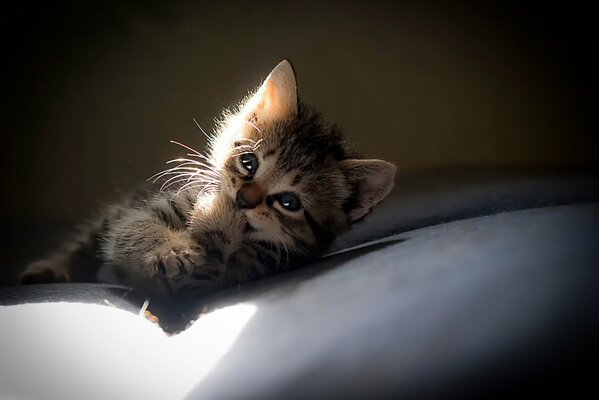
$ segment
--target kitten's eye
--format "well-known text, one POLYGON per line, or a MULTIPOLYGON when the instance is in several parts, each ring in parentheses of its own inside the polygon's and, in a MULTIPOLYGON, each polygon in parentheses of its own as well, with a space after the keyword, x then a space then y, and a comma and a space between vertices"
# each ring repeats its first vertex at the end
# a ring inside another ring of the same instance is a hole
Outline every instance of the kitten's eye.
POLYGON ((259 163, 257 158, 255 154, 251 153, 246 153, 241 156, 241 162, 244 167, 252 174, 256 174, 255 173, 258 168, 259 163))
POLYGON ((291 193, 284 193, 279 196, 278 200, 281 205, 286 209, 290 211, 296 211, 300 209, 302 205, 300 201, 296 195, 291 193))

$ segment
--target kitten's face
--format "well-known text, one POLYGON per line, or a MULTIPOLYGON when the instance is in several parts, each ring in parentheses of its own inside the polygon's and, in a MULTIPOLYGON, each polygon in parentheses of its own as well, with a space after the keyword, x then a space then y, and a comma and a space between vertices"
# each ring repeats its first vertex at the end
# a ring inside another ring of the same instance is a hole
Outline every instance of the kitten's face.
POLYGON ((251 128, 244 140, 235 141, 223 169, 224 177, 221 182, 221 190, 235 201, 240 210, 246 215, 248 223, 246 235, 247 239, 280 243, 291 249, 303 251, 319 247, 319 240, 330 238, 337 232, 344 230, 349 226, 349 220, 343 209, 343 203, 351 194, 334 156, 335 152, 342 152, 342 144, 336 141, 330 142, 327 137, 320 148, 315 149, 314 143, 306 142, 305 125, 298 118, 284 124, 276 123, 259 129, 251 128), (289 134, 296 140, 285 140, 289 134))
POLYGON ((291 252, 307 254, 320 250, 340 233, 348 229, 352 222, 362 217, 389 192, 393 184, 395 166, 381 160, 361 160, 349 159, 348 151, 335 125, 327 121, 316 112, 298 102, 295 75, 289 63, 284 61, 276 67, 256 93, 245 101, 238 113, 230 115, 223 124, 221 133, 212 145, 213 159, 223 154, 219 167, 221 174, 221 194, 229 196, 246 216, 248 222, 245 235, 247 239, 282 244, 291 252))

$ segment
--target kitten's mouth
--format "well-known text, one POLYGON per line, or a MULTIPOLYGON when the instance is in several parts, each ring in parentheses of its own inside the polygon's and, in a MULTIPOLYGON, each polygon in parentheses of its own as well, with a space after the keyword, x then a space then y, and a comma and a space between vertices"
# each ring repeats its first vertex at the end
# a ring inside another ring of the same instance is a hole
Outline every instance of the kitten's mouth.
POLYGON ((246 222, 246 224, 244 228, 244 233, 251 233, 256 231, 256 229, 248 222, 246 222))

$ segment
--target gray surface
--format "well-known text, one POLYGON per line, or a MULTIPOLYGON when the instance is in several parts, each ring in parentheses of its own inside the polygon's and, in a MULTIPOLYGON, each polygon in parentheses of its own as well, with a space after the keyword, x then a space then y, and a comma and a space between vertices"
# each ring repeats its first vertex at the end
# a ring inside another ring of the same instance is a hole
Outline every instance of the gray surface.
POLYGON ((528 210, 466 220, 404 233, 387 239, 402 240, 371 252, 328 258, 318 268, 327 270, 311 277, 309 271, 303 271, 303 278, 288 278, 224 300, 223 305, 240 301, 258 306, 257 311, 233 347, 190 397, 206 399, 264 399, 325 397, 350 398, 403 394, 434 395, 454 394, 486 381, 517 379, 543 368, 567 368, 567 365, 548 365, 585 351, 569 340, 593 331, 597 323, 595 286, 599 256, 598 221, 599 205, 593 204, 528 210))
POLYGON ((461 219, 494 214, 502 212, 542 207, 599 201, 599 177, 591 175, 569 173, 553 174, 503 170, 496 171, 480 169, 476 170, 460 169, 445 171, 429 171, 421 173, 401 174, 397 177, 396 186, 388 198, 383 201, 368 218, 334 243, 332 251, 337 250, 387 236, 423 227, 461 219))

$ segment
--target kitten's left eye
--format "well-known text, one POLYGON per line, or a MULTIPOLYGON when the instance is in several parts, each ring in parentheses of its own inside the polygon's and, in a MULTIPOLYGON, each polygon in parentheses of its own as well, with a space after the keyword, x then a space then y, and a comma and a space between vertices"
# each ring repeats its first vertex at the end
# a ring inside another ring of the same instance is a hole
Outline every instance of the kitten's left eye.
POLYGON ((279 196, 278 200, 281 205, 286 209, 290 211, 295 211, 299 210, 302 206, 300 201, 296 195, 292 193, 284 193, 279 196))
POLYGON ((246 168, 251 174, 255 174, 259 164, 258 160, 255 154, 251 153, 246 153, 241 156, 241 162, 245 169, 246 168))

